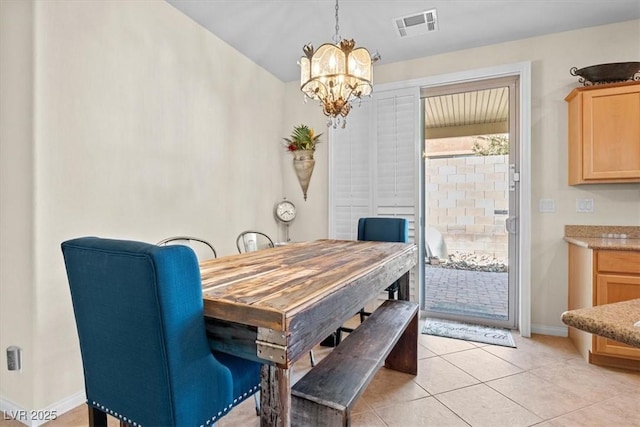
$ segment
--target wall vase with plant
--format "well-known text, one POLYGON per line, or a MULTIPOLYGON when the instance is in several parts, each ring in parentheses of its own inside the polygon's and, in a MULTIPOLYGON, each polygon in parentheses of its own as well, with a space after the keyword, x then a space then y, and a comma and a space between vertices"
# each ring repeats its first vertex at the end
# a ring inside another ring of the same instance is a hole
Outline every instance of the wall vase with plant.
POLYGON ((291 136, 288 138, 283 138, 285 142, 284 144, 287 150, 293 154, 293 165, 301 187, 303 192, 304 200, 307 201, 307 192, 311 176, 315 165, 314 154, 316 144, 320 142, 319 138, 322 134, 315 134, 314 130, 305 125, 294 126, 291 136))

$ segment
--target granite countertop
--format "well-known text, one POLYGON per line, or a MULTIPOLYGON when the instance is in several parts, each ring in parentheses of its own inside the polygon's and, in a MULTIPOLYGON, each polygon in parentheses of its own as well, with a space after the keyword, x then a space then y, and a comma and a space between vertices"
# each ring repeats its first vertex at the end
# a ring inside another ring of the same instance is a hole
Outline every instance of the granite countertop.
POLYGON ((581 330, 618 341, 627 344, 631 346, 640 348, 640 298, 631 300, 568 311, 563 313, 561 317, 563 323, 581 330))
POLYGON ((640 227, 636 226, 592 226, 566 225, 564 240, 572 244, 592 249, 609 250, 640 251, 640 227))

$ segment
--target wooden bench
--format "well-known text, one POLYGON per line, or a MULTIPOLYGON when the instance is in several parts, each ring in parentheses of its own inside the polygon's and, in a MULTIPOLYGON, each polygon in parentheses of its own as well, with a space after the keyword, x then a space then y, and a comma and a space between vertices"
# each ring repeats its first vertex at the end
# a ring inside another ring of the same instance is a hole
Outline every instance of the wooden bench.
POLYGON ((350 426, 350 414, 357 399, 366 388, 384 361, 387 368, 417 375, 417 345, 419 310, 418 304, 406 301, 387 300, 366 320, 347 337, 326 357, 292 387, 292 426, 350 426))

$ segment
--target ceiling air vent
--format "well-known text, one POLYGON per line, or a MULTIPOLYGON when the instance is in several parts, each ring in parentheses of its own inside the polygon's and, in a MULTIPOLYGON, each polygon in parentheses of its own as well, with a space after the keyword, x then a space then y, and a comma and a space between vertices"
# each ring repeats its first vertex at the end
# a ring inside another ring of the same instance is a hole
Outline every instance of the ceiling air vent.
POLYGON ((394 25, 400 37, 403 37, 419 35, 438 30, 436 9, 430 10, 393 19, 394 25))

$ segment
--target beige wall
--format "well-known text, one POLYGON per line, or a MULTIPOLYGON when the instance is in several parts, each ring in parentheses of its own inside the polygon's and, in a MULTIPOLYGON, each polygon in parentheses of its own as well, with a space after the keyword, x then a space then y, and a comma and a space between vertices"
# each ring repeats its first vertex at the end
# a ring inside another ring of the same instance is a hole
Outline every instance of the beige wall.
MULTIPOLYGON (((569 74, 569 69, 574 66, 579 68, 600 63, 632 61, 640 58, 640 20, 538 37, 397 63, 376 65, 374 73, 376 84, 396 82, 526 61, 532 62, 531 104, 532 206, 532 242, 530 254, 532 261, 532 332, 558 333, 564 329, 559 317, 567 307, 567 246, 562 240, 564 224, 595 224, 640 225, 640 184, 601 185, 574 187, 567 186, 567 115, 564 97, 578 84, 577 79, 569 74), (576 214, 575 209, 575 198, 594 198, 595 214, 576 214), (539 198, 553 198, 556 202, 556 214, 541 214, 537 212, 539 198)), ((294 90, 298 83, 287 84, 286 115, 291 114, 297 107, 299 93, 294 90)), ((308 222, 303 214, 296 226, 312 228, 317 224, 326 222, 326 207, 313 217, 313 222, 308 222)), ((317 183, 327 181, 327 168, 320 168, 314 177, 317 183)))
POLYGON ((2 6, 2 227, 2 316, 0 396, 27 409, 45 407, 83 390, 79 349, 60 245, 63 240, 87 234, 155 242, 170 235, 191 234, 210 240, 222 255, 235 253, 235 236, 244 229, 257 228, 274 235, 278 229, 272 214, 273 204, 283 194, 281 139, 282 135, 284 84, 164 2, 84 2, 59 0, 55 2, 0 2, 2 6), (22 374, 8 373, 3 349, 16 343, 24 348, 25 364, 22 374), (5 117, 13 126, 5 129, 5 117), (14 21, 15 12, 23 19, 14 21), (5 77, 5 68, 13 72, 5 77))
POLYGON ((17 403, 31 403, 34 389, 34 337, 35 313, 32 309, 36 293, 33 284, 34 238, 33 137, 33 26, 33 4, 29 2, 12 2, 0 1, 0 237, 0 397, 8 398, 17 403), (23 349, 23 369, 21 373, 7 371, 6 348, 11 345, 16 345, 23 349))

